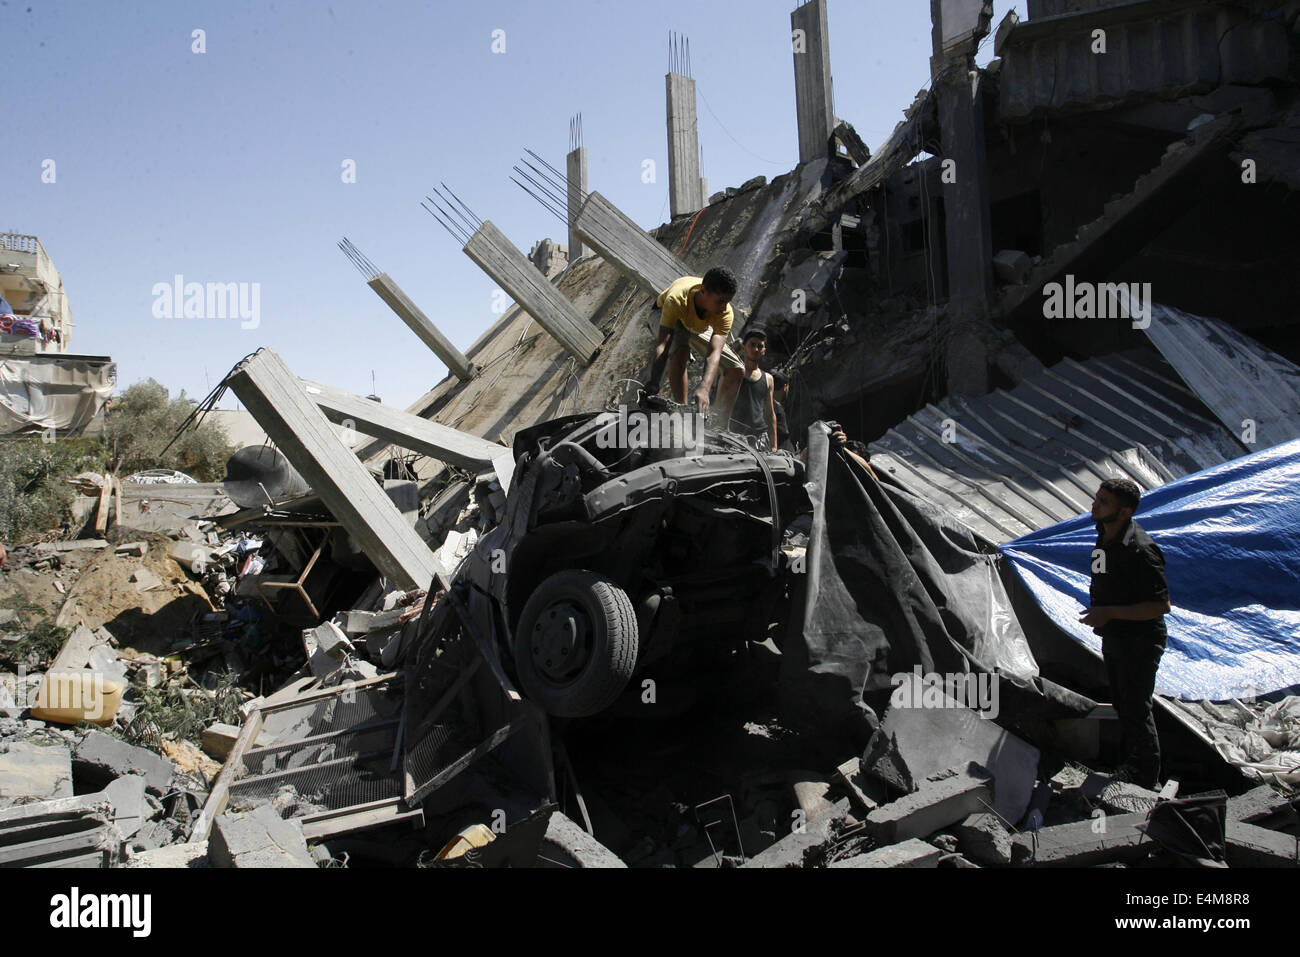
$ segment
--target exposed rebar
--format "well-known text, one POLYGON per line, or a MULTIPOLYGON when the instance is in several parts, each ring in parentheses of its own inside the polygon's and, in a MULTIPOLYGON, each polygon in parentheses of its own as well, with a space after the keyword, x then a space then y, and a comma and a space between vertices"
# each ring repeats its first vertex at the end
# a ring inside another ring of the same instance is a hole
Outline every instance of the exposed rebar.
POLYGON ((553 207, 550 200, 535 192, 513 177, 509 178, 517 185, 549 212, 554 215, 562 222, 567 224, 567 217, 553 207))
POLYGON ((380 274, 380 270, 363 254, 359 250, 350 240, 345 237, 337 245, 368 282, 373 280, 380 274))

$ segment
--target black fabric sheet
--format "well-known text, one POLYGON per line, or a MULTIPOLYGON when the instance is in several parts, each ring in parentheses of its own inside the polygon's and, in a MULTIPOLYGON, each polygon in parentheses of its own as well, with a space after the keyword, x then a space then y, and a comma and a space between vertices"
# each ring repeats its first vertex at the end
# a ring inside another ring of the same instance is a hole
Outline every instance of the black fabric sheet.
POLYGON ((1095 706, 1092 701, 1042 679, 997 573, 996 548, 888 479, 877 481, 843 450, 832 449, 827 426, 817 422, 809 429, 807 487, 814 508, 807 550, 805 575, 796 577, 793 612, 783 651, 781 683, 783 713, 793 724, 818 725, 861 718, 867 708, 863 696, 880 707, 893 687, 892 677, 920 667, 924 674, 997 673, 1001 713, 1008 718, 1082 717, 1095 706))

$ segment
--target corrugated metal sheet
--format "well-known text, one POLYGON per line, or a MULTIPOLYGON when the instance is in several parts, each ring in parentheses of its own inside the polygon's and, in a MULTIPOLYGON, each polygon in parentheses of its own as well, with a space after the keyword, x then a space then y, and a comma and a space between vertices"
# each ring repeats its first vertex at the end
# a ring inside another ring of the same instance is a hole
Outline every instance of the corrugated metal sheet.
POLYGON ((1102 479, 1128 476, 1145 490, 1246 454, 1247 448, 1216 419, 1157 352, 1141 349, 1080 362, 1068 359, 1011 389, 977 397, 950 397, 915 414, 870 446, 873 464, 922 497, 932 501, 990 542, 1001 543, 1086 512, 1102 479))
POLYGON ((1253 451, 1264 450, 1300 437, 1300 368, 1221 320, 1201 317, 1155 304, 1146 335, 1187 384, 1229 430, 1241 436, 1251 422, 1254 426, 1253 451))
POLYGON ((1254 84, 1288 75, 1289 47, 1285 23, 1280 19, 1250 18, 1240 7, 1227 3, 1194 3, 1150 0, 1142 3, 1122 3, 1103 8, 1026 21, 1012 30, 998 51, 1002 61, 999 74, 1000 120, 1027 118, 1041 111, 1099 107, 1130 99, 1182 95, 1191 89, 1209 89, 1224 84, 1254 84), (1106 31, 1106 53, 1092 53, 1092 35, 1097 28, 1106 31))

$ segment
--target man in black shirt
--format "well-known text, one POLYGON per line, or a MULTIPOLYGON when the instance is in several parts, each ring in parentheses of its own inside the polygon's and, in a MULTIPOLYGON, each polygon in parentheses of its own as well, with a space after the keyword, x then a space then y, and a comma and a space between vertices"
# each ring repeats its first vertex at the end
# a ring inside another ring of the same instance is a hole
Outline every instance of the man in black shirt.
POLYGON ((1160 751, 1152 704, 1157 669, 1168 636, 1163 617, 1171 611, 1162 551, 1132 518, 1140 503, 1141 489, 1128 479, 1109 479, 1101 484, 1092 506, 1092 517, 1098 527, 1098 539, 1092 555, 1090 597, 1091 606, 1079 619, 1102 637, 1103 658, 1124 741, 1125 761, 1116 775, 1153 790, 1158 787, 1160 774, 1160 751))

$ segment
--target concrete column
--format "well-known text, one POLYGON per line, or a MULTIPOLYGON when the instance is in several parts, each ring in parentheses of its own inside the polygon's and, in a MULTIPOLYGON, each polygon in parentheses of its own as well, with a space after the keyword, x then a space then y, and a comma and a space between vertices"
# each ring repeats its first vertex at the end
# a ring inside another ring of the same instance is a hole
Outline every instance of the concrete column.
POLYGON ((306 388, 274 351, 265 348, 236 367, 226 380, 231 389, 345 529, 354 537, 372 563, 395 585, 404 589, 429 588, 436 575, 445 581, 447 571, 356 456, 340 442, 326 416, 311 399, 306 388))
POLYGON ((638 283, 643 290, 656 296, 679 278, 691 274, 691 269, 598 192, 593 192, 580 212, 575 224, 576 231, 600 256, 638 283))
POLYGON ((477 230, 464 248, 465 253, 494 280, 583 366, 589 365, 593 354, 603 345, 603 338, 591 322, 579 314, 571 302, 535 268, 531 262, 488 220, 477 230))
POLYGON ((585 251, 580 238, 575 231, 574 225, 588 191, 588 160, 586 147, 578 147, 567 155, 568 213, 569 230, 568 237, 568 262, 573 263, 580 259, 585 251))
POLYGON ((670 208, 672 217, 695 212, 704 207, 704 198, 701 194, 696 86, 694 79, 678 73, 669 73, 666 77, 669 172, 670 182, 670 208))
POLYGON ((946 226, 945 235, 948 281, 948 390, 955 393, 984 394, 989 390, 987 339, 993 284, 991 219, 986 148, 980 78, 974 63, 974 54, 987 29, 986 0, 931 0, 933 27, 932 77, 937 98, 943 151, 941 176, 946 226), (953 19, 945 30, 944 15, 953 19))
POLYGON ((476 373, 476 367, 454 346, 386 273, 382 273, 367 283, 376 293, 438 357, 459 380, 468 382, 476 373))
POLYGON ((800 163, 827 157, 829 153, 829 141, 835 124, 829 43, 827 0, 811 0, 791 13, 800 158, 800 163))

